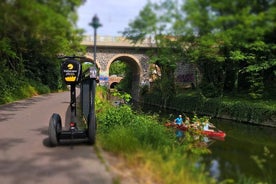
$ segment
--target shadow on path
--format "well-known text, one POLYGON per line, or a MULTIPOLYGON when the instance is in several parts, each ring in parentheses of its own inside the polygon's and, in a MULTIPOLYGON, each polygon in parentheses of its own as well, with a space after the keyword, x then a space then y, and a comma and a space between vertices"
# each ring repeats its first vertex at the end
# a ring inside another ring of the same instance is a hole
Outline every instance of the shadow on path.
POLYGON ((47 94, 45 95, 37 96, 23 100, 14 102, 9 104, 0 105, 0 122, 3 122, 8 120, 17 113, 15 112, 18 111, 22 109, 27 108, 32 105, 39 102, 46 100, 51 96, 53 95, 51 94, 47 94))

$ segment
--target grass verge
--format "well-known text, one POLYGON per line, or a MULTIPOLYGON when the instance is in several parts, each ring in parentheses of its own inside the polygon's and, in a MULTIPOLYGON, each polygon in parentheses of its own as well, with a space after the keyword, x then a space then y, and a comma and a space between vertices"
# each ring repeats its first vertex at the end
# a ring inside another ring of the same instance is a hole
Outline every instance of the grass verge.
MULTIPOLYGON (((114 107, 103 102, 103 100, 100 100, 96 103, 101 103, 95 107, 97 107, 97 118, 98 122, 97 143, 103 149, 123 159, 124 163, 121 167, 122 170, 131 168, 138 183, 156 183, 160 184, 181 183, 189 183, 194 184, 203 183, 215 183, 215 181, 204 172, 204 166, 197 165, 200 154, 205 152, 201 149, 197 150, 189 144, 183 144, 180 146, 178 141, 176 141, 175 135, 173 130, 167 128, 158 122, 156 117, 143 114, 139 114, 133 111, 129 106, 125 105, 118 107, 114 107)), ((102 97, 102 91, 100 93, 102 97)))

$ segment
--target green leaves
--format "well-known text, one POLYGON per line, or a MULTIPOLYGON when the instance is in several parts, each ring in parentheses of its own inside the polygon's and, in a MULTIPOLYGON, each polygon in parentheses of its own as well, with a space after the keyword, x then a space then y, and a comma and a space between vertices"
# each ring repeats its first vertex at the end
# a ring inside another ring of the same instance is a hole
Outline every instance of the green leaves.
POLYGON ((0 41, 0 48, 2 56, 2 57, 5 56, 12 58, 16 59, 14 58, 18 57, 16 55, 16 53, 11 46, 10 39, 6 37, 1 40, 0 41))
POLYGON ((109 74, 109 75, 113 75, 122 76, 122 77, 125 76, 126 72, 126 71, 129 66, 127 66, 127 64, 118 60, 114 62, 110 65, 109 74))
MULTIPOLYGON (((275 5, 270 4, 269 1, 253 1, 249 2, 241 1, 205 1, 198 0, 194 1, 187 1, 182 8, 188 13, 184 21, 190 23, 185 26, 193 30, 193 32, 189 32, 189 37, 196 36, 195 43, 191 45, 189 53, 189 58, 197 62, 204 74, 203 78, 208 83, 217 83, 214 79, 220 78, 222 84, 226 83, 225 79, 229 79, 231 75, 236 84, 250 83, 249 92, 259 94, 264 92, 263 82, 269 79, 263 74, 275 68, 275 36, 272 36, 272 32, 275 32, 275 13, 271 13, 275 9, 275 5), (244 77, 236 75, 241 71, 248 73, 252 77, 244 77), (204 67, 205 63, 211 63, 216 68, 204 67)), ((235 89, 241 86, 235 86, 235 89)))
POLYGON ((80 31, 74 27, 76 20, 75 15, 75 9, 84 1, 80 0, 69 0, 61 1, 49 0, 45 1, 37 0, 16 0, 12 1, 5 1, 0 3, 0 41, 0 62, 5 63, 1 68, 1 70, 8 70, 22 76, 17 77, 25 77, 33 79, 49 86, 52 90, 57 90, 60 85, 59 76, 59 64, 55 56, 60 53, 71 55, 82 50, 80 46, 80 39, 81 41, 80 31))
POLYGON ((136 43, 145 39, 146 36, 156 32, 157 30, 156 31, 157 18, 155 13, 154 13, 150 3, 148 3, 144 8, 144 9, 140 11, 139 15, 134 21, 129 24, 129 28, 126 28, 122 35, 126 36, 129 39, 136 43))

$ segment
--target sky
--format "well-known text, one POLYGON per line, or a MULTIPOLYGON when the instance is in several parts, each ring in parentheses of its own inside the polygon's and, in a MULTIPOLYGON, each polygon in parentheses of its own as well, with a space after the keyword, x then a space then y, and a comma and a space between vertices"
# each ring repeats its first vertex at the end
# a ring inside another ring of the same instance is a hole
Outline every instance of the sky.
MULTIPOLYGON (((97 29, 97 34, 101 36, 121 36, 122 34, 118 32, 124 31, 124 29, 128 27, 129 22, 133 21, 139 14, 139 13, 143 8, 146 4, 148 0, 86 0, 86 3, 78 9, 78 16, 79 18, 77 23, 77 27, 85 30, 85 35, 93 35, 94 32, 93 28, 89 25, 94 15, 97 15, 99 19, 102 26, 97 29)), ((151 2, 159 2, 159 0, 151 0, 151 2)))

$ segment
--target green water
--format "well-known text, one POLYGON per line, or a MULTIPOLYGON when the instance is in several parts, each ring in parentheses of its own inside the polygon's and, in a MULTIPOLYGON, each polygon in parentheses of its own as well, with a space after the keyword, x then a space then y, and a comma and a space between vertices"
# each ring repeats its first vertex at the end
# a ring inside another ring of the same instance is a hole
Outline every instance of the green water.
MULTIPOLYGON (((206 166, 206 171, 219 182, 229 179, 233 179, 235 183, 258 183, 256 182, 276 183, 276 178, 275 174, 276 168, 276 128, 257 126, 245 124, 238 122, 219 119, 212 119, 211 122, 219 129, 223 130, 227 135, 224 141, 216 141, 208 147, 212 153, 202 157, 201 163, 206 166), (261 159, 265 159, 263 163, 262 162, 263 169, 259 168, 257 163, 251 157, 257 155, 261 159), (267 147, 271 154, 275 154, 273 158, 264 157, 264 147, 267 147)), ((173 117, 177 117, 178 112, 166 111, 158 109, 154 109, 153 107, 143 107, 143 111, 146 112, 158 113, 160 117, 172 119, 173 117)))
POLYGON ((203 161, 206 165, 206 169, 210 172, 210 174, 214 177, 219 181, 222 181, 229 178, 235 179, 235 181, 243 180, 241 178, 252 178, 255 182, 259 181, 271 183, 276 183, 276 178, 273 172, 275 172, 276 168, 276 128, 263 127, 244 124, 238 122, 222 120, 215 119, 211 121, 220 129, 226 132, 227 135, 224 141, 217 141, 208 148, 212 151, 212 154, 203 157, 203 161), (252 157, 254 155, 260 158, 257 160, 265 159, 263 163, 263 169, 260 169, 257 164, 252 157), (273 154, 275 156, 272 158, 264 155, 264 147, 268 148, 271 153, 267 155, 273 154))

